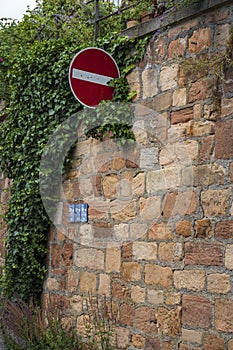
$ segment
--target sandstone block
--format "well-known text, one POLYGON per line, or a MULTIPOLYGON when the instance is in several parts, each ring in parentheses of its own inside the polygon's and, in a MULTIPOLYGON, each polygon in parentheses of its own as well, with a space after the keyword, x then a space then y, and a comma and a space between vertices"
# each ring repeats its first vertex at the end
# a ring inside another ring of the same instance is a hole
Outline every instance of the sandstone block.
POLYGON ((224 167, 216 163, 211 163, 213 164, 198 165, 198 166, 194 168, 194 186, 209 186, 213 184, 219 184, 219 185, 224 183, 224 179, 226 172, 226 171, 224 167))
POLYGON ((117 343, 117 347, 120 349, 125 349, 129 344, 129 330, 125 328, 121 327, 117 327, 116 331, 117 343))
POLYGON ((192 222, 191 222, 187 220, 183 220, 176 223, 176 234, 179 235, 180 235, 186 238, 187 237, 191 236, 192 234, 192 222))
POLYGON ((200 28, 200 29, 196 31, 195 30, 193 34, 189 39, 188 44, 188 48, 190 53, 196 53, 206 49, 209 47, 210 47, 211 41, 211 35, 210 28, 200 28))
POLYGON ((141 280, 142 270, 142 265, 136 262, 123 262, 122 265, 122 276, 123 280, 128 281, 137 281, 141 280))
POLYGON ((209 219, 203 218, 204 219, 196 220, 194 227, 196 237, 203 238, 208 237, 208 238, 212 236, 212 228, 211 221, 209 219))
POLYGON ((146 181, 146 188, 148 193, 150 194, 170 189, 175 189, 180 185, 181 181, 181 176, 179 168, 175 166, 167 168, 153 171, 149 171, 147 174, 146 181))
POLYGON ((149 338, 146 340, 146 344, 145 349, 150 350, 160 350, 161 348, 160 340, 157 338, 152 337, 154 338, 149 338))
POLYGON ((163 267, 158 265, 154 265, 148 264, 145 267, 145 283, 151 285, 156 285, 166 287, 170 286, 172 283, 172 269, 169 267, 163 267))
POLYGON ((209 121, 196 121, 198 122, 192 121, 190 127, 189 132, 190 136, 202 136, 215 133, 214 132, 214 126, 213 122, 209 121))
POLYGON ((99 277, 99 282, 98 293, 102 295, 109 296, 110 296, 110 276, 106 274, 100 274, 99 277))
POLYGON ((47 290, 48 291, 53 291, 58 290, 60 289, 60 285, 59 281, 55 278, 47 278, 46 282, 45 287, 47 290))
POLYGON ((201 194, 201 203, 204 211, 204 215, 207 217, 212 216, 225 216, 229 205, 229 201, 231 194, 231 190, 232 189, 228 188, 226 189, 214 190, 210 189, 206 191, 202 191, 201 194))
POLYGON ((132 246, 133 246, 132 242, 128 243, 124 243, 122 246, 122 259, 125 260, 132 260, 133 253, 132 250, 132 246))
POLYGON ((196 343, 201 344, 202 342, 202 335, 203 333, 199 331, 191 330, 183 328, 182 331, 182 340, 187 342, 190 343, 196 343))
POLYGON ((207 137, 203 137, 201 143, 201 147, 199 153, 199 160, 201 161, 210 160, 212 153, 213 155, 214 145, 214 136, 205 136, 207 137))
POLYGON ((233 332, 233 321, 232 317, 233 311, 233 302, 232 300, 224 299, 216 299, 215 304, 215 326, 217 330, 225 332, 233 332))
POLYGON ((184 55, 186 48, 186 38, 178 38, 178 39, 171 41, 168 47, 168 58, 170 59, 182 56, 184 55))
POLYGON ((103 270, 104 268, 104 253, 100 250, 92 248, 80 248, 75 252, 74 257, 74 265, 75 265, 79 267, 87 267, 94 270, 103 270))
POLYGON ((231 287, 230 276, 227 274, 214 273, 207 276, 207 290, 212 293, 218 293, 227 294, 231 289, 231 287))
POLYGON ((70 299, 70 304, 72 311, 74 311, 78 313, 79 314, 81 314, 83 311, 83 297, 79 295, 76 295, 71 298, 70 299))
POLYGON ((225 264, 226 268, 232 270, 233 268, 233 244, 227 244, 226 248, 225 257, 225 264))
POLYGON ((80 276, 80 291, 83 292, 93 294, 95 294, 96 290, 96 277, 95 273, 90 272, 86 271, 81 271, 80 276))
POLYGON ((135 241, 137 242, 133 242, 133 257, 137 260, 154 260, 155 262, 157 255, 157 244, 153 242, 149 242, 135 241))
POLYGON ((233 161, 232 163, 230 163, 229 169, 230 175, 229 173, 229 178, 230 182, 232 182, 233 184, 233 161))
POLYGON ((112 160, 112 170, 114 170, 118 171, 124 168, 125 166, 125 159, 120 157, 114 157, 112 160))
POLYGON ((113 282, 112 285, 112 294, 113 298, 115 298, 121 300, 127 300, 129 297, 129 290, 128 286, 125 285, 121 283, 115 282, 113 282))
POLYGON ((68 290, 72 292, 73 291, 75 291, 78 285, 79 277, 79 272, 72 269, 69 269, 68 272, 67 282, 67 286, 68 290))
POLYGON ((221 116, 224 117, 232 114, 233 104, 233 98, 227 99, 228 98, 223 98, 221 101, 221 116))
POLYGON ((161 200, 159 196, 152 196, 154 197, 145 198, 141 198, 140 201, 140 217, 142 221, 153 220, 160 217, 161 211, 161 207, 160 209, 161 204, 161 200))
POLYGON ((131 290, 131 297, 134 302, 139 303, 143 303, 145 300, 145 295, 146 289, 139 286, 136 286, 132 285, 131 290))
POLYGON ((120 320, 121 324, 122 324, 126 326, 131 326, 133 325, 134 311, 134 307, 131 305, 124 303, 120 305, 120 320))
POLYGON ((65 243, 63 246, 62 251, 62 261, 65 267, 66 266, 70 266, 72 265, 73 253, 73 244, 69 243, 65 243))
POLYGON ((201 242, 186 242, 185 245, 185 264, 188 265, 204 265, 219 266, 223 265, 223 247, 221 243, 215 242, 207 242, 203 241, 203 242, 199 241, 201 242))
POLYGON ((163 60, 165 53, 165 51, 166 41, 164 37, 158 36, 154 41, 153 49, 152 54, 153 52, 153 58, 155 62, 161 62, 163 60))
POLYGON ((201 81, 200 80, 195 82, 191 85, 188 95, 188 102, 191 103, 198 101, 204 100, 212 96, 212 85, 210 81, 205 81, 207 80, 201 81))
POLYGON ((61 259, 61 246, 58 244, 52 244, 51 247, 51 266, 54 267, 52 268, 57 267, 55 268, 60 267, 61 259))
POLYGON ((113 201, 110 204, 110 210, 112 219, 116 221, 120 221, 124 222, 125 221, 129 221, 136 217, 137 214, 136 209, 136 200, 128 201, 119 200, 118 199, 113 201))
POLYGON ((229 340, 228 345, 228 350, 233 350, 233 339, 231 340, 229 340))
POLYGON ((210 335, 206 335, 204 338, 204 349, 207 350, 224 350, 224 339, 219 337, 219 336, 212 334, 210 335))
POLYGON ((168 291, 166 295, 166 304, 169 305, 176 305, 180 304, 181 298, 181 294, 179 293, 168 291))
POLYGON ((116 197, 117 195, 117 186, 119 182, 118 176, 115 174, 109 174, 104 177, 103 184, 103 189, 104 195, 106 199, 111 199, 116 197))
POLYGON ((183 256, 183 245, 184 244, 176 242, 178 243, 169 242, 169 243, 162 242, 159 244, 158 255, 159 259, 163 261, 176 262, 182 260, 183 256))
POLYGON ((143 337, 139 334, 133 334, 132 337, 132 343, 135 348, 139 349, 143 349, 145 345, 145 338, 143 337))
POLYGON ((178 336, 181 332, 181 307, 177 307, 176 309, 170 309, 172 310, 167 309, 164 307, 159 307, 157 312, 159 313, 157 314, 158 320, 158 328, 160 332, 164 335, 173 336, 178 336))
POLYGON ((157 334, 157 330, 156 319, 155 310, 150 308, 146 306, 142 306, 135 309, 135 313, 134 324, 135 328, 136 328, 145 333, 150 334, 157 334))
POLYGON ((187 191, 183 192, 175 192, 167 193, 165 196, 163 204, 163 215, 165 218, 169 218, 176 215, 184 215, 193 213, 196 209, 196 193, 191 191, 187 191))
POLYGON ((187 108, 171 112, 171 122, 174 126, 174 124, 184 123, 188 121, 193 119, 193 107, 187 107, 187 108))
POLYGON ((139 164, 141 169, 151 170, 155 168, 155 167, 158 163, 158 148, 156 147, 152 147, 148 148, 142 148, 140 152, 140 157, 139 164))
POLYGON ((132 183, 132 191, 134 195, 143 195, 145 192, 145 174, 143 173, 139 173, 133 178, 132 183))
POLYGON ((142 73, 142 80, 143 94, 143 98, 145 98, 152 97, 156 95, 158 91, 157 81, 158 79, 158 73, 157 69, 153 68, 146 68, 142 73))
POLYGON ((223 46, 225 46, 230 38, 230 24, 223 24, 215 27, 214 43, 216 47, 223 46))
POLYGON ((106 249, 106 259, 105 268, 106 272, 118 272, 120 271, 121 263, 121 252, 120 247, 116 246, 117 247, 111 247, 106 249))
POLYGON ((168 240, 173 238, 173 233, 172 235, 171 227, 165 223, 155 223, 151 225, 149 229, 148 236, 150 240, 168 240))
POLYGON ((183 295, 182 302, 182 323, 183 325, 187 325, 191 327, 194 327, 208 329, 211 327, 212 313, 212 306, 210 302, 206 299, 202 297, 190 295, 183 295))
POLYGON ((215 227, 215 237, 219 239, 232 239, 233 237, 233 220, 228 220, 224 221, 218 221, 215 227))
POLYGON ((164 91, 175 88, 177 85, 177 80, 178 66, 177 64, 173 64, 170 66, 164 66, 161 70, 159 81, 159 84, 162 91, 164 91))
POLYGON ((147 226, 146 224, 138 223, 134 223, 130 224, 130 239, 132 240, 141 239, 145 237, 147 232, 147 226))
POLYGON ((233 158, 233 140, 232 136, 233 132, 233 119, 229 120, 217 122, 216 127, 216 133, 215 138, 216 142, 215 149, 215 157, 218 159, 229 159, 233 158))
POLYGON ((123 241, 128 240, 129 236, 129 225, 127 224, 122 224, 124 223, 118 225, 114 225, 114 235, 117 241, 123 241))
POLYGON ((149 303, 157 305, 162 304, 163 304, 164 300, 164 292, 161 290, 156 290, 152 289, 152 290, 149 289, 147 293, 147 298, 149 303))
POLYGON ((172 93, 168 92, 166 93, 158 94, 155 98, 154 106, 155 110, 155 111, 160 112, 166 110, 170 108, 172 103, 172 93))
POLYGON ((195 291, 200 291, 204 289, 205 283, 205 271, 203 270, 184 270, 182 271, 174 271, 174 284, 177 289, 185 289, 195 291))

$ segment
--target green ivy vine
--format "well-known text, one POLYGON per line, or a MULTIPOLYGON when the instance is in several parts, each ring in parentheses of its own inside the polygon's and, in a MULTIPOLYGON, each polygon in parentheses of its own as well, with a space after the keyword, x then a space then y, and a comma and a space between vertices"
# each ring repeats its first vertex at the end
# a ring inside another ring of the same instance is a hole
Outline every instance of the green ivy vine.
MULTIPOLYGON (((6 31, 0 31, 0 36, 13 40, 15 46, 6 48, 7 53, 0 50, 0 55, 3 59, 0 71, 0 78, 5 84, 1 96, 5 101, 6 106, 1 113, 6 119, 0 126, 0 158, 1 168, 5 176, 13 179, 8 210, 4 217, 7 225, 6 247, 7 251, 5 266, 1 280, 2 292, 8 297, 13 297, 15 293, 23 300, 28 301, 32 295, 39 299, 46 271, 47 238, 51 223, 44 209, 40 195, 39 184, 39 171, 41 157, 45 146, 56 127, 73 114, 83 108, 72 95, 68 82, 68 75, 69 65, 73 57, 79 50, 89 46, 96 46, 106 50, 113 55, 121 71, 121 78, 115 81, 115 101, 130 101, 134 95, 129 92, 129 87, 125 78, 136 62, 142 58, 147 38, 138 40, 120 36, 118 31, 105 35, 95 42, 81 39, 79 43, 68 35, 64 35, 62 26, 63 35, 46 38, 46 31, 44 32, 45 38, 41 41, 41 37, 31 41, 28 29, 29 24, 28 17, 25 23, 15 24, 6 27, 6 31), (23 46, 21 42, 23 29, 26 38, 23 46), (13 37, 18 35, 18 39, 14 41, 13 37)), ((111 130, 115 137, 133 138, 128 121, 120 125, 116 120, 111 119, 111 112, 106 122, 95 135, 111 130)), ((103 104, 95 111, 96 116, 100 114, 103 104)), ((33 26, 31 38, 34 38, 35 30, 33 26)), ((76 28, 76 37, 80 29, 76 28)), ((36 15, 32 12, 31 17, 36 15)))

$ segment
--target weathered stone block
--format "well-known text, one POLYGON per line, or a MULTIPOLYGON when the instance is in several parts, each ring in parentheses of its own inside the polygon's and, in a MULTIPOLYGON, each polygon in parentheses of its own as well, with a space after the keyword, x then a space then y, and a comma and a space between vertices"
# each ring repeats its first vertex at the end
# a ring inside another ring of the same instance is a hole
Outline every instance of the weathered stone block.
POLYGON ((193 83, 192 84, 189 91, 188 96, 188 102, 191 103, 195 102, 196 101, 204 100, 212 96, 213 90, 212 91, 213 82, 207 81, 206 80, 202 81, 201 82, 200 80, 193 83))
POLYGON ((226 46, 228 41, 230 38, 230 31, 231 25, 229 24, 223 24, 215 27, 214 43, 217 48, 219 48, 219 46, 226 46))
POLYGON ((142 306, 135 309, 135 313, 134 324, 135 328, 136 328, 141 331, 148 334, 157 334, 157 321, 155 313, 155 310, 150 308, 146 306, 142 306))
POLYGON ((74 265, 78 266, 79 267, 87 267, 94 270, 103 270, 104 268, 104 253, 100 250, 92 248, 79 248, 74 254, 74 265))
POLYGON ((233 244, 228 244, 226 245, 225 260, 225 264, 226 268, 232 270, 233 268, 233 244))
POLYGON ((141 169, 151 170, 155 168, 158 163, 158 148, 156 147, 151 147, 149 148, 142 148, 140 152, 140 156, 139 165, 141 169))
POLYGON ((117 195, 117 186, 119 182, 118 176, 115 174, 108 174, 110 175, 106 175, 103 180, 103 192, 106 199, 111 199, 116 197, 117 195))
POLYGON ((202 297, 190 295, 183 295, 182 302, 182 323, 183 325, 187 325, 191 327, 194 327, 208 329, 211 327, 212 315, 212 306, 210 302, 206 299, 202 297))
POLYGON ((204 215, 207 217, 216 216, 225 216, 229 205, 229 201, 231 194, 231 190, 232 189, 228 188, 226 189, 214 190, 210 189, 206 191, 202 191, 201 194, 201 203, 204 211, 204 215))
POLYGON ((139 334, 133 334, 132 337, 132 343, 135 348, 139 349, 143 349, 145 345, 145 338, 143 337, 139 334))
POLYGON ((150 194, 158 192, 163 190, 174 189, 175 189, 180 185, 181 181, 181 176, 180 171, 181 170, 176 167, 171 167, 163 169, 160 170, 150 171, 147 173, 146 182, 146 188, 148 193, 150 194))
POLYGON ((170 59, 182 56, 184 55, 186 48, 186 42, 187 38, 178 38, 178 39, 171 41, 168 47, 168 58, 170 59))
POLYGON ((177 80, 178 66, 177 64, 173 64, 170 66, 164 66, 161 70, 160 76, 159 83, 161 90, 162 91, 164 91, 175 88, 177 85, 177 80))
POLYGON ((233 237, 233 220, 228 220, 224 221, 218 221, 215 227, 215 237, 219 239, 232 239, 233 237))
POLYGON ((181 332, 181 307, 176 307, 178 308, 170 310, 163 307, 159 307, 157 311, 158 323, 158 329, 163 335, 167 335, 172 337, 174 336, 178 336, 181 332))
POLYGON ((135 241, 137 242, 133 242, 133 257, 137 260, 156 260, 157 254, 157 244, 153 242, 149 242, 135 241))
POLYGON ((233 302, 232 300, 224 299, 216 299, 215 304, 215 326, 217 330, 225 332, 233 332, 233 320, 232 316, 233 312, 233 302))
POLYGON ((196 220, 194 227, 195 232, 195 236, 200 238, 204 238, 208 237, 208 238, 212 236, 212 228, 211 221, 209 219, 203 218, 204 219, 196 220))
POLYGON ((186 238, 187 237, 191 236, 192 234, 192 222, 191 222, 187 220, 183 220, 176 223, 176 234, 179 235, 180 235, 186 238))
POLYGON ((205 271, 203 270, 184 270, 182 271, 174 271, 174 284, 177 289, 185 289, 195 291, 200 291, 204 289, 205 283, 205 271))
POLYGON ((194 167, 194 186, 209 186, 213 184, 219 184, 219 185, 224 183, 224 179, 226 172, 225 168, 222 166, 216 163, 212 163, 212 164, 199 165, 196 167, 194 167))
POLYGON ((133 326, 134 311, 134 307, 131 305, 124 303, 120 305, 120 320, 121 324, 125 325, 126 326, 133 326))
POLYGON ((215 242, 204 242, 199 241, 201 242, 186 242, 185 245, 185 264, 188 265, 206 265, 219 266, 223 265, 223 247, 221 243, 215 242))
POLYGON ((154 223, 149 229, 148 236, 150 240, 168 240, 173 238, 173 236, 170 226, 165 223, 154 223))
POLYGON ((145 267, 145 283, 151 285, 157 285, 161 286, 166 287, 170 286, 172 283, 172 269, 169 267, 164 267, 157 265, 147 264, 145 267))
POLYGON ((158 73, 157 69, 153 68, 146 68, 142 73, 142 80, 143 94, 143 98, 145 98, 152 97, 156 95, 158 91, 157 81, 158 77, 158 73))
POLYGON ((161 207, 160 209, 161 204, 161 200, 159 196, 152 196, 154 197, 145 198, 141 198, 140 201, 140 217, 142 221, 153 220, 160 217, 161 213, 161 207))
POLYGON ((163 216, 167 218, 170 218, 171 216, 180 215, 184 215, 193 213, 196 209, 196 193, 191 191, 186 191, 184 192, 175 192, 167 193, 165 196, 163 204, 163 216))
POLYGON ((210 160, 212 153, 213 155, 214 145, 214 136, 205 136, 207 137, 203 137, 201 141, 201 147, 199 153, 199 160, 201 161, 210 160))
POLYGON ((123 262, 122 265, 122 276, 123 280, 128 281, 138 281, 141 279, 142 271, 142 265, 136 262, 123 262))
POLYGON ((128 201, 119 200, 118 199, 113 201, 110 204, 110 210, 112 219, 116 221, 120 221, 124 222, 125 221, 129 221, 136 217, 137 214, 136 209, 136 200, 128 201))
POLYGON ((214 134, 214 126, 213 122, 209 121, 196 121, 198 122, 192 121, 190 125, 190 127, 188 133, 191 136, 202 136, 210 134, 214 134))
POLYGON ((202 340, 202 335, 203 333, 199 331, 191 330, 182 328, 182 340, 187 342, 190 343, 196 343, 201 344, 202 340))
POLYGON ((145 299, 146 289, 136 285, 137 286, 132 285, 131 290, 131 297, 134 302, 139 303, 144 303, 145 299))
POLYGON ((99 280, 98 293, 102 295, 109 296, 110 296, 110 276, 106 274, 100 274, 99 276, 99 280))
POLYGON ((212 293, 218 293, 227 294, 231 289, 231 285, 230 276, 227 274, 214 273, 207 276, 207 290, 212 293))
POLYGON ((229 120, 223 121, 217 122, 216 126, 215 143, 215 157, 218 159, 229 159, 233 158, 233 136, 232 138, 233 132, 233 119, 229 120))
POLYGON ((193 107, 187 107, 187 108, 171 112, 171 123, 173 124, 184 123, 192 119, 193 119, 193 107))
POLYGON ((159 259, 163 261, 176 262, 182 260, 183 256, 183 244, 178 242, 176 243, 171 242, 167 243, 163 242, 159 244, 158 255, 159 259))
POLYGON ((149 303, 157 305, 159 304, 163 304, 164 300, 164 292, 161 290, 156 290, 152 289, 152 290, 149 289, 147 293, 147 298, 149 303))
POLYGON ((95 294, 96 290, 96 277, 95 273, 90 272, 86 271, 81 271, 80 276, 80 291, 83 292, 89 293, 91 294, 95 294))
POLYGON ((207 350, 224 350, 224 339, 214 334, 210 334, 212 335, 206 335, 204 338, 204 349, 207 350))
POLYGON ((120 271, 121 263, 121 251, 119 246, 115 246, 117 247, 110 247, 106 249, 106 261, 105 268, 106 272, 118 272, 120 271))
POLYGON ((134 100, 138 100, 140 97, 140 84, 139 71, 136 69, 132 70, 127 76, 127 80, 130 87, 130 91, 136 91, 136 98, 135 96, 134 100))
POLYGON ((170 92, 166 92, 168 93, 159 94, 155 97, 154 104, 155 111, 160 112, 166 110, 170 108, 172 103, 172 93, 170 92))
POLYGON ((188 47, 190 53, 196 53, 206 49, 209 47, 210 47, 211 41, 211 35, 210 28, 200 28, 199 30, 195 31, 194 31, 193 35, 189 38, 188 47))
POLYGON ((130 295, 129 291, 129 287, 127 286, 122 283, 117 282, 113 282, 112 285, 112 294, 113 298, 115 298, 121 300, 125 300, 129 299, 129 295, 130 295))

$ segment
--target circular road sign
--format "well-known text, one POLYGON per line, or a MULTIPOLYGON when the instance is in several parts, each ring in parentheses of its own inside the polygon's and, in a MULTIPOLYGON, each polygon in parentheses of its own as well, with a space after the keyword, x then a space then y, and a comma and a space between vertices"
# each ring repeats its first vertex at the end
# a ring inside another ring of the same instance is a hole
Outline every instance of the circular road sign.
POLYGON ((115 61, 110 54, 103 50, 95 47, 89 47, 79 52, 73 59, 70 65, 69 74, 69 81, 71 89, 76 99, 82 104, 91 108, 96 108, 101 100, 111 100, 113 94, 114 88, 108 85, 108 84, 112 79, 120 77, 119 69, 115 61))

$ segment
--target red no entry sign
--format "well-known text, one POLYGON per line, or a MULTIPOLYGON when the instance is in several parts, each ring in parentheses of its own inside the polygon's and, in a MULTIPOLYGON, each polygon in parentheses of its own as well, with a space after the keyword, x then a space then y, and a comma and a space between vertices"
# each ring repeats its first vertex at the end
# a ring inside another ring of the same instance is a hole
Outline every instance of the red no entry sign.
POLYGON ((74 95, 79 102, 87 107, 96 108, 101 100, 111 100, 114 88, 108 85, 109 81, 120 76, 119 70, 115 61, 110 54, 103 50, 95 47, 90 47, 79 52, 72 60, 69 71, 69 81, 71 89, 74 95))

